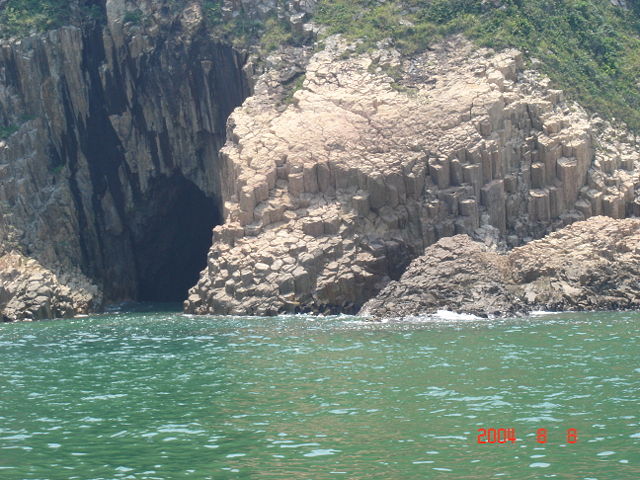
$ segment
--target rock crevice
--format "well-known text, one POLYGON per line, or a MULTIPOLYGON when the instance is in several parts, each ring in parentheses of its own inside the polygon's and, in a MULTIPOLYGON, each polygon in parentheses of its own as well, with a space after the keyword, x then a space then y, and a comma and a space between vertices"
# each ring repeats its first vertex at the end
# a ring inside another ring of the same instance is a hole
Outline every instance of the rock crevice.
MULTIPOLYGON (((183 300, 205 265, 206 252, 211 244, 211 229, 222 221, 219 150, 224 143, 227 117, 251 93, 250 80, 245 71, 247 55, 216 39, 207 32, 199 2, 187 2, 183 9, 163 9, 164 1, 144 4, 145 21, 142 25, 125 24, 122 17, 126 2, 111 2, 107 4, 108 25, 82 29, 67 27, 0 46, 0 125, 14 125, 17 131, 0 143, 0 245, 11 266, 15 255, 34 260, 63 291, 66 279, 86 293, 78 304, 57 311, 58 297, 39 295, 39 302, 11 308, 7 318, 41 318, 43 312, 57 316, 99 307, 102 303, 129 300, 183 300)), ((3 285, 2 311, 11 299, 24 298, 18 284, 8 280, 3 285)))

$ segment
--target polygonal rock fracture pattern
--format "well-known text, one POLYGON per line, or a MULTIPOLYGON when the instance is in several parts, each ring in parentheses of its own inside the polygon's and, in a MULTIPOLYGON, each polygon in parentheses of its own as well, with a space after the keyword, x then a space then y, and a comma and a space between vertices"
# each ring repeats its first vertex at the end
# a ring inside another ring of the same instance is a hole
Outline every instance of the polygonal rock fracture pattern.
POLYGON ((457 234, 467 234, 503 246, 516 246, 577 220, 603 213, 617 217, 625 216, 634 201, 633 189, 637 179, 637 152, 627 143, 608 140, 611 152, 593 147, 596 129, 582 109, 565 101, 561 91, 550 89, 548 80, 523 69, 521 54, 513 50, 498 54, 475 48, 461 38, 453 38, 418 58, 405 59, 390 49, 345 58, 345 45, 337 38, 308 63, 305 82, 286 109, 275 107, 268 73, 258 82, 255 94, 230 118, 228 141, 222 152, 222 180, 226 224, 216 228, 207 268, 185 304, 186 312, 229 314, 271 314, 296 311, 353 312, 391 279, 398 279, 408 263, 439 239, 457 234))

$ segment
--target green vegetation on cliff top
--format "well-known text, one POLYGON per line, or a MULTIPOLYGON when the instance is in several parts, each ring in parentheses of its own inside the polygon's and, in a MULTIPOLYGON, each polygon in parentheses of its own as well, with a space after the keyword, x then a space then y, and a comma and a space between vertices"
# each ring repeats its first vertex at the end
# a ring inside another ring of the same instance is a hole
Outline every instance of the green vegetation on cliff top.
POLYGON ((29 33, 33 31, 40 31, 57 27, 69 22, 71 18, 71 9, 69 1, 61 0, 9 0, 4 3, 0 12, 0 32, 2 37, 17 36, 21 36, 29 33))
MULTIPOLYGON (((515 47, 524 52, 528 59, 540 59, 540 67, 556 85, 583 105, 607 118, 622 121, 635 131, 640 131, 640 0, 627 0, 628 8, 616 7, 606 0, 319 0, 314 21, 326 26, 328 34, 340 33, 353 40, 362 39, 361 49, 372 47, 381 40, 390 39, 395 47, 408 54, 418 53, 449 34, 462 33, 480 45, 497 49, 515 47)), ((294 44, 298 41, 287 23, 271 18, 262 24, 247 19, 242 12, 231 22, 224 22, 219 4, 216 0, 203 0, 215 28, 238 44, 259 44, 265 52, 281 44, 294 44)))
POLYGON ((263 53, 267 53, 283 45, 299 45, 305 40, 294 32, 289 22, 274 15, 270 15, 263 21, 252 19, 242 8, 232 20, 224 19, 220 0, 203 0, 202 3, 204 15, 211 30, 215 35, 228 40, 238 47, 243 48, 253 45, 257 45, 263 53))
MULTIPOLYGON (((314 21, 327 26, 327 33, 340 33, 350 38, 363 40, 362 48, 374 46, 379 40, 390 39, 397 48, 409 54, 420 52, 450 33, 463 33, 480 45, 498 49, 513 47, 523 50, 529 59, 538 59, 543 70, 556 84, 584 106, 605 116, 623 121, 636 131, 640 131, 640 0, 627 0, 628 9, 614 6, 608 0, 320 0, 314 21)), ((18 36, 57 27, 75 21, 99 20, 103 12, 94 0, 8 0, 0 4, 0 37, 18 36)), ((242 12, 231 21, 224 21, 219 0, 202 0, 204 11, 212 30, 239 45, 258 44, 265 53, 282 44, 297 44, 302 40, 293 33, 288 22, 272 17, 261 23, 242 12)))
POLYGON ((463 33, 480 45, 499 49, 514 47, 524 52, 529 59, 535 58, 541 61, 541 68, 556 84, 584 106, 605 116, 626 122, 633 130, 640 131, 640 0, 627 1, 628 9, 613 6, 609 0, 431 0, 394 0, 383 2, 372 0, 321 0, 316 20, 328 26, 329 33, 341 33, 352 39, 360 38, 364 40, 363 49, 389 37, 397 48, 408 53, 418 52, 448 34, 463 33))
POLYGON ((5 38, 16 36, 21 37, 36 32, 40 32, 72 23, 94 21, 100 21, 104 16, 104 9, 96 0, 7 0, 0 3, 0 37, 5 38))

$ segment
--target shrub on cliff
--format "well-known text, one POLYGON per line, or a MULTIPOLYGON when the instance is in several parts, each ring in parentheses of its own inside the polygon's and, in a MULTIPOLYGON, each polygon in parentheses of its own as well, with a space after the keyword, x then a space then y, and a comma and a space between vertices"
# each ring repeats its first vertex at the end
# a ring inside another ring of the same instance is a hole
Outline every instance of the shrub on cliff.
POLYGON ((104 18, 104 8, 98 0, 6 0, 0 3, 0 37, 5 38, 16 36, 20 37, 73 23, 102 22, 104 18))
POLYGON ((411 54, 427 48, 434 42, 451 33, 463 33, 480 45, 496 48, 515 47, 526 53, 529 58, 539 59, 543 70, 557 85, 585 106, 610 118, 614 117, 625 122, 634 130, 640 130, 640 89, 637 81, 640 71, 640 1, 628 1, 629 8, 615 7, 607 0, 391 0, 384 2, 369 0, 320 0, 316 20, 328 26, 329 33, 341 33, 351 38, 364 39, 363 49, 383 39, 391 39, 399 49, 411 54))
POLYGON ((0 15, 0 23, 1 27, 0 31, 3 37, 26 34, 35 31, 40 31, 58 26, 67 22, 70 17, 70 11, 69 2, 61 0, 9 0, 4 5, 0 15))

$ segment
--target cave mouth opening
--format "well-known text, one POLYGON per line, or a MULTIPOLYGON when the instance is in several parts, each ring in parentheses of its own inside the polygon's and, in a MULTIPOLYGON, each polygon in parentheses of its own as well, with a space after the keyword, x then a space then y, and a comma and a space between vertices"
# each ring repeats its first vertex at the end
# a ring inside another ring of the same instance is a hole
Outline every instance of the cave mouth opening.
POLYGON ((154 180, 149 192, 136 209, 131 227, 133 231, 133 246, 137 277, 137 300, 144 302, 173 303, 185 300, 189 289, 197 283, 200 272, 206 267, 207 255, 212 242, 212 229, 222 221, 218 200, 208 196, 192 182, 186 179, 179 173, 170 177, 161 177, 154 180))

